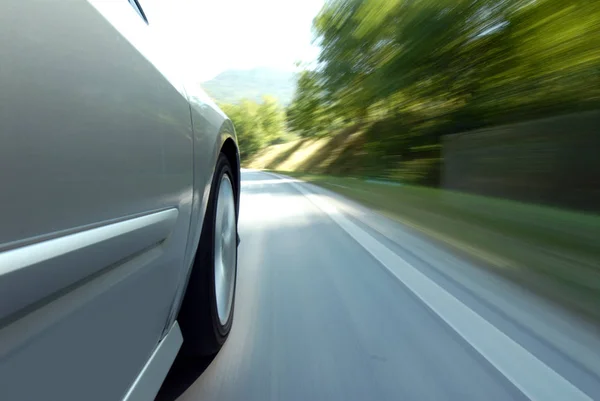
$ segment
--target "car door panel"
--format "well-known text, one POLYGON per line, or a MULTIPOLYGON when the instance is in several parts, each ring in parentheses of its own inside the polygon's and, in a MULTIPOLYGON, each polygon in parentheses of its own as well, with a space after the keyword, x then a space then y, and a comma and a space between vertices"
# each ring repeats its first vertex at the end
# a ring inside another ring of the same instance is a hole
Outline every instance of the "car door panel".
MULTIPOLYGON (((0 268, 0 291, 5 289, 0 322, 0 400, 57 399, 112 400, 123 396, 160 340, 177 291, 185 257, 193 195, 193 149, 189 105, 180 88, 87 1, 79 0, 61 2, 8 0, 0 3, 0 37, 6 38, 0 48, 0 206, 0 268), (85 238, 98 234, 94 230, 108 230, 171 210, 169 218, 128 231, 113 231, 113 236, 81 245, 85 238), (29 246, 46 248, 39 260, 14 260, 14 254, 31 255, 29 246), (63 241, 59 251, 52 241, 63 241)), ((133 18, 140 18, 124 0, 133 18)), ((125 20, 135 24, 124 10, 125 20)))
POLYGON ((0 321, 34 302, 58 292, 94 274, 100 273, 108 266, 112 266, 124 260, 164 241, 171 233, 178 217, 178 209, 169 209, 54 238, 0 253, 0 273, 2 277, 0 284, 0 321))
POLYGON ((162 286, 175 285, 175 277, 164 268, 165 249, 159 246, 140 254, 99 276, 36 308, 0 330, 0 400, 116 400, 121 399, 158 342, 163 322, 155 316, 165 316, 168 311, 166 307, 170 298, 162 286))

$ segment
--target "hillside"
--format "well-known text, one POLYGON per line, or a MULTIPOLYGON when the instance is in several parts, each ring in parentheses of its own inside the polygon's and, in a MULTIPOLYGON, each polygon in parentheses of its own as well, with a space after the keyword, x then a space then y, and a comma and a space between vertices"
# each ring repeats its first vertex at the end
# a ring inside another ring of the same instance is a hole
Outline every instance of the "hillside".
POLYGON ((249 99, 259 101, 263 95, 269 95, 278 99, 281 104, 287 105, 291 102, 295 89, 295 78, 293 72, 266 68, 257 68, 249 70, 228 70, 201 84, 206 92, 218 102, 235 103, 243 99, 249 99))
POLYGON ((245 167, 252 168, 274 170, 289 172, 299 172, 325 174, 358 175, 365 175, 364 167, 367 163, 366 158, 361 149, 364 145, 364 137, 362 132, 351 127, 331 137, 317 138, 304 138, 286 143, 269 146, 258 153, 244 163, 245 167))

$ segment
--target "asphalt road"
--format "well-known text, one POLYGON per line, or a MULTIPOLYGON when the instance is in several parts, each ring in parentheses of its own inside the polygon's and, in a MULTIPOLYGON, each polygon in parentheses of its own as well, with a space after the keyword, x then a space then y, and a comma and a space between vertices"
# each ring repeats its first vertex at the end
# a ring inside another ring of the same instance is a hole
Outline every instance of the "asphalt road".
POLYGON ((244 171, 240 227, 239 264, 234 326, 226 344, 213 361, 177 361, 158 399, 243 401, 292 400, 554 400, 559 401, 600 400, 600 335, 598 328, 428 240, 378 214, 330 192, 294 180, 262 172, 244 171))

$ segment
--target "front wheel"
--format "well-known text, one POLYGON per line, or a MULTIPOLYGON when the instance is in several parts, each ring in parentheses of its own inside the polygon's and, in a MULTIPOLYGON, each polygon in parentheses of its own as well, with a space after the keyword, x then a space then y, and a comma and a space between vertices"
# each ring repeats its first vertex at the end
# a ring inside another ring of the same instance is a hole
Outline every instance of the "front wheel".
POLYGON ((237 222, 235 196, 231 166, 224 155, 220 153, 213 178, 209 200, 195 261, 178 319, 184 338, 184 352, 194 355, 208 355, 216 353, 225 341, 230 331, 233 318, 237 265, 237 222))

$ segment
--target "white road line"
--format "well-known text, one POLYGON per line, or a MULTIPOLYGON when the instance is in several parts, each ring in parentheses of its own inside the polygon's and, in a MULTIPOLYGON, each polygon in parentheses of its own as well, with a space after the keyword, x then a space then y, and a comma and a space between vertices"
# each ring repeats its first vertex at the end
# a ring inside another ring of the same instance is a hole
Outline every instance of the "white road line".
POLYGON ((522 392, 532 401, 592 401, 592 399, 533 355, 520 345, 472 310, 388 248, 347 218, 324 196, 312 193, 296 183, 290 183, 329 216, 414 293, 418 297, 522 392))

